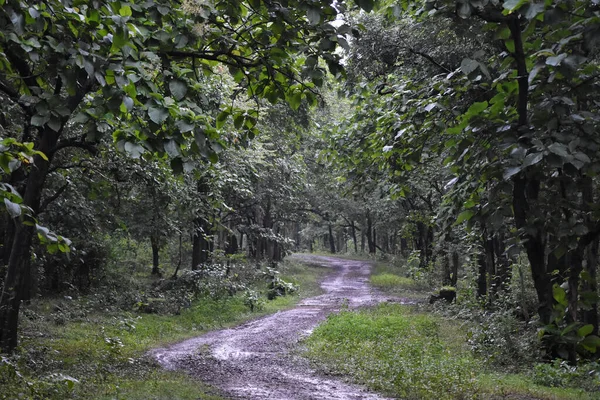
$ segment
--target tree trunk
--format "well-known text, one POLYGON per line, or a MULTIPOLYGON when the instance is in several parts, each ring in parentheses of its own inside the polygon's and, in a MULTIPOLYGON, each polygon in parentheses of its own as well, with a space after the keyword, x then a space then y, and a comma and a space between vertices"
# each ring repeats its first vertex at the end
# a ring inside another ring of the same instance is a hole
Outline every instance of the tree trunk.
POLYGON ((585 254, 587 263, 585 269, 587 273, 587 279, 584 280, 582 287, 582 291, 592 294, 590 304, 588 304, 589 308, 583 311, 583 320, 585 324, 590 324, 594 326, 593 334, 598 336, 598 313, 597 290, 598 292, 597 281, 598 251, 599 244, 596 238, 588 247, 585 254))
POLYGON ((365 229, 364 228, 361 232, 361 253, 364 253, 365 251, 365 237, 366 237, 365 233, 365 229))
POLYGON ((483 252, 478 255, 478 268, 477 291, 477 297, 481 298, 487 296, 487 266, 485 252, 483 252))
POLYGON ((374 230, 372 226, 372 222, 369 211, 368 213, 367 211, 367 225, 366 236, 370 255, 371 254, 375 254, 376 252, 376 247, 374 237, 374 230))
POLYGON ((228 235, 227 246, 225 250, 225 254, 230 255, 236 254, 238 252, 239 248, 238 244, 237 237, 233 232, 232 234, 228 235))
POLYGON ((354 224, 354 221, 352 221, 351 226, 351 232, 354 248, 354 252, 357 253, 358 253, 357 242, 356 232, 356 228, 354 224))
MULTIPOLYGON (((590 324, 594 327, 592 334, 598 335, 599 329, 597 292, 598 294, 597 279, 597 272, 599 245, 598 238, 594 238, 590 243, 585 250, 584 255, 586 261, 585 266, 586 276, 582 283, 582 293, 590 294, 590 299, 587 303, 583 311, 582 317, 584 324, 590 324)), ((584 209, 589 209, 590 204, 594 204, 593 183, 592 178, 587 178, 583 185, 582 196, 583 205, 584 209)))
POLYGON ((333 235, 333 232, 331 223, 329 223, 328 226, 329 236, 328 234, 329 240, 330 253, 335 254, 336 252, 335 243, 335 239, 333 235))
POLYGON ((440 249, 440 253, 438 256, 441 258, 442 262, 443 270, 442 285, 445 286, 451 285, 452 279, 452 272, 451 267, 450 258, 446 250, 442 249, 441 251, 440 249))
POLYGON ((547 325, 552 320, 553 300, 552 283, 548 272, 546 268, 545 257, 545 245, 541 229, 528 224, 527 219, 530 212, 529 200, 537 200, 537 194, 539 186, 539 181, 527 180, 524 176, 519 176, 514 180, 513 193, 513 208, 515 223, 518 229, 521 230, 521 239, 525 248, 531 268, 532 276, 538 299, 538 312, 542 324, 547 325))
POLYGON ((402 237, 400 240, 400 251, 402 256, 406 257, 408 254, 408 242, 406 238, 402 237))
POLYGON ((504 233, 501 228, 494 237, 493 247, 497 262, 496 275, 496 285, 497 289, 500 289, 505 292, 509 290, 510 286, 511 272, 511 264, 506 253, 506 249, 504 237, 504 233))
POLYGON ((208 222, 203 218, 197 218, 194 223, 194 233, 192 247, 192 270, 197 270, 199 265, 206 263, 209 259, 210 251, 210 243, 207 238, 209 233, 210 227, 208 222))
POLYGON ((160 275, 159 264, 159 252, 160 248, 159 243, 159 239, 157 235, 151 235, 150 239, 151 243, 153 260, 153 265, 151 274, 154 275, 160 275))
POLYGON ((494 295, 498 288, 494 285, 496 274, 496 268, 494 248, 493 238, 487 233, 487 229, 484 229, 483 234, 483 241, 485 258, 486 270, 486 280, 488 299, 489 303, 492 304, 494 295))
MULTIPOLYGON (((17 221, 2 293, 0 297, 0 351, 9 353, 13 351, 17 345, 18 337, 18 320, 21 301, 25 294, 29 292, 29 287, 31 282, 30 255, 32 241, 35 230, 35 223, 30 216, 22 216, 28 224, 17 221)), ((28 206, 33 210, 34 214, 38 213, 42 192, 45 184, 52 155, 51 150, 55 147, 58 140, 58 134, 47 127, 41 135, 39 150, 48 156, 48 162, 39 156, 34 156, 34 165, 31 169, 27 178, 23 200, 23 205, 28 206)))
POLYGON ((459 262, 459 255, 458 251, 454 250, 453 249, 452 256, 452 269, 451 282, 451 286, 456 287, 457 285, 458 276, 459 262))

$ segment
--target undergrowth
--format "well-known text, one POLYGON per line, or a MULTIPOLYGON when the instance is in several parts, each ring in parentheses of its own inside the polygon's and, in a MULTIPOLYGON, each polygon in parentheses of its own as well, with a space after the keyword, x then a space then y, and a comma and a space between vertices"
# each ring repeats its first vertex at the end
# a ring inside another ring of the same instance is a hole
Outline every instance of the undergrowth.
POLYGON ((118 281, 109 282, 99 290, 86 295, 40 300, 25 308, 22 317, 21 344, 14 356, 0 359, 0 399, 46 399, 50 400, 75 399, 221 399, 218 393, 181 373, 164 371, 146 354, 148 350, 199 335, 208 330, 231 326, 262 315, 293 306, 299 299, 320 293, 319 280, 328 270, 286 261, 276 271, 256 268, 229 271, 230 280, 223 279, 219 271, 212 271, 213 277, 203 276, 200 283, 183 276, 176 281, 120 276, 118 281), (285 284, 287 288, 299 288, 293 295, 276 297, 269 301, 266 296, 274 282, 285 284), (245 273, 250 273, 257 270, 257 279, 237 279, 245 273), (252 308, 248 303, 249 292, 261 306, 252 308), (195 290, 188 290, 191 283, 198 285, 195 290), (277 276, 277 280, 269 280, 267 275, 277 276))
POLYGON ((352 312, 346 311, 330 316, 325 323, 316 328, 313 334, 306 341, 307 355, 312 359, 321 363, 321 367, 330 373, 348 376, 372 389, 405 399, 423 399, 428 398, 451 399, 471 397, 476 392, 475 377, 478 366, 475 360, 468 352, 464 352, 459 343, 446 341, 440 333, 444 329, 449 328, 432 316, 411 313, 405 306, 394 304, 383 304, 373 309, 352 312))
POLYGON ((551 365, 552 371, 542 368, 532 376, 527 374, 509 374, 488 369, 483 358, 470 351, 465 339, 466 329, 457 321, 446 319, 431 313, 424 314, 414 307, 395 304, 382 304, 374 308, 352 311, 344 311, 332 315, 305 340, 305 355, 312 360, 315 366, 326 373, 348 377, 353 381, 390 396, 406 399, 594 399, 600 398, 599 392, 590 387, 587 392, 581 388, 562 388, 546 387, 544 380, 570 379, 572 383, 582 382, 583 374, 570 371, 556 372, 551 365))

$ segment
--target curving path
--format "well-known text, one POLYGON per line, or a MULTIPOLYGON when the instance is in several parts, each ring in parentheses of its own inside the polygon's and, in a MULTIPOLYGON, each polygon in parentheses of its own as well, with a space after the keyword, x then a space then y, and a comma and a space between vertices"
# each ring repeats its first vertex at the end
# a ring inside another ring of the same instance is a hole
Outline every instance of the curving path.
POLYGON ((333 271, 321 284, 324 294, 301 301, 295 308, 257 319, 234 328, 215 331, 168 347, 150 352, 165 369, 182 369, 204 381, 219 388, 231 399, 308 400, 325 399, 356 400, 360 399, 377 400, 385 398, 331 377, 322 376, 311 369, 307 361, 294 352, 299 339, 311 332, 317 324, 344 305, 351 308, 374 304, 392 299, 375 293, 368 285, 370 266, 367 262, 308 255, 296 255, 301 261, 329 268, 333 271))

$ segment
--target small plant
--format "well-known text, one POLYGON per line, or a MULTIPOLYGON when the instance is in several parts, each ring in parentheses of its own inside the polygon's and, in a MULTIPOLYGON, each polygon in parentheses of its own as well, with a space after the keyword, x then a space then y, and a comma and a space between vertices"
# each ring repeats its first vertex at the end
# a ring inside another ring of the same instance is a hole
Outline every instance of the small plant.
POLYGON ((533 370, 533 381, 537 384, 550 387, 568 387, 581 388, 590 391, 596 391, 600 390, 600 366, 597 362, 583 363, 577 366, 570 365, 566 360, 555 359, 551 363, 537 364, 533 370))
POLYGON ((264 301, 258 292, 253 290, 247 289, 244 294, 244 305, 248 307, 251 312, 257 311, 261 311, 264 307, 264 301))
POLYGON ((289 295, 297 291, 297 287, 293 284, 285 281, 278 276, 280 273, 272 268, 267 268, 266 274, 268 281, 268 288, 267 297, 270 301, 276 298, 276 297, 289 295))

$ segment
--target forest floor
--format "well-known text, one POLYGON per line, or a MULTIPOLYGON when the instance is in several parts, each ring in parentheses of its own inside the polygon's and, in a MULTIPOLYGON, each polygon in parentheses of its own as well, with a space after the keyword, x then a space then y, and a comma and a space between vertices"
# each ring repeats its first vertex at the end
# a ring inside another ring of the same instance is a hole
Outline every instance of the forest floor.
POLYGON ((292 308, 252 320, 236 327, 212 331, 198 337, 165 347, 152 350, 149 354, 167 370, 184 371, 192 378, 216 388, 222 397, 232 399, 247 399, 310 400, 314 399, 365 400, 388 399, 381 392, 393 398, 446 399, 467 398, 529 400, 536 399, 597 399, 599 394, 577 389, 552 388, 534 384, 529 375, 485 369, 485 361, 472 355, 466 344, 464 330, 460 323, 430 313, 422 306, 411 305, 425 302, 427 290, 391 280, 393 287, 386 288, 390 276, 402 281, 401 277, 390 275, 386 265, 373 266, 373 261, 345 259, 334 257, 302 254, 293 256, 294 261, 330 270, 321 283, 322 294, 304 299, 292 308), (370 283, 382 288, 376 290, 370 283))
POLYGON ((348 260, 322 256, 298 255, 294 256, 303 262, 331 269, 331 274, 326 277, 321 284, 324 294, 303 300, 294 308, 257 319, 234 328, 214 331, 169 347, 153 350, 152 354, 164 368, 184 370, 208 383, 221 389, 229 397, 238 399, 292 399, 297 400, 320 399, 384 399, 380 395, 368 393, 362 388, 316 372, 298 350, 298 343, 312 332, 315 327, 329 315, 341 309, 353 309, 385 302, 414 303, 414 299, 383 296, 368 285, 371 267, 368 262, 348 260))

